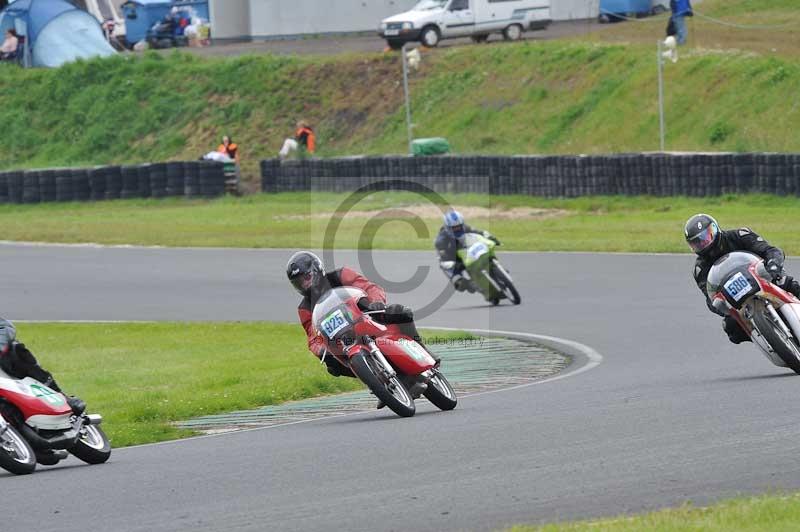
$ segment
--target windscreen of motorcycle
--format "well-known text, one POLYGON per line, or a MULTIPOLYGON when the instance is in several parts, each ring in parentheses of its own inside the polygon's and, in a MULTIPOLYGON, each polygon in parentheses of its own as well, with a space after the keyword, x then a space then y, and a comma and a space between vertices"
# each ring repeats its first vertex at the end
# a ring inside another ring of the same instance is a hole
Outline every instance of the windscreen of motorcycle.
POLYGON ((707 281, 707 293, 711 295, 722 291, 731 304, 740 302, 759 289, 754 279, 750 276, 748 269, 751 264, 758 263, 757 272, 760 277, 769 280, 769 276, 763 264, 763 259, 757 255, 747 252, 733 252, 719 258, 710 269, 707 281))
POLYGON ((494 244, 489 240, 478 234, 472 233, 467 233, 464 238, 465 257, 464 261, 467 265, 478 260, 485 254, 489 253, 494 244))
POLYGON ((327 292, 320 298, 313 311, 312 316, 312 323, 316 331, 322 334, 330 340, 352 324, 352 318, 349 314, 348 310, 345 306, 345 303, 353 299, 358 300, 368 295, 362 290, 354 287, 340 287, 334 288, 327 292))

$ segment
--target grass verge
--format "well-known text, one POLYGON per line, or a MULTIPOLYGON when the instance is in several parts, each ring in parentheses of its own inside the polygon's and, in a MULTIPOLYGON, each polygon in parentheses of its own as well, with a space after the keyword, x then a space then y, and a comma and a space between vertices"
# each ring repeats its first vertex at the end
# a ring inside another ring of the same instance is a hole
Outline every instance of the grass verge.
MULTIPOLYGON (((23 69, 0 64, 0 119, 5 135, 0 150, 0 168, 133 163, 174 159, 193 160, 217 146, 223 133, 231 135, 240 146, 245 175, 251 184, 257 180, 259 159, 275 156, 297 119, 306 118, 316 126, 320 156, 406 152, 406 128, 398 54, 353 54, 329 57, 244 56, 229 58, 200 58, 185 53, 147 54, 73 63, 58 69, 23 69)), ((425 52, 420 68, 411 75, 414 132, 417 137, 446 136, 457 153, 514 154, 537 153, 600 153, 658 149, 657 72, 654 59, 656 40, 663 38, 666 19, 613 25, 573 40, 453 47, 425 52)), ((681 60, 665 68, 668 150, 797 151, 800 139, 794 132, 800 116, 797 88, 800 77, 798 27, 800 16, 795 0, 707 0, 697 9, 738 22, 754 24, 789 24, 782 29, 745 31, 713 24, 697 16, 691 22, 690 46, 681 48, 681 60)))
MULTIPOLYGON (((134 200, 78 204, 8 205, 0 207, 0 223, 4 229, 3 237, 8 240, 23 241, 210 247, 301 248, 320 248, 331 216, 347 195, 341 194, 287 193, 205 201, 167 200, 134 200)), ((573 199, 546 199, 524 196, 449 195, 445 198, 451 204, 475 213, 467 217, 470 224, 493 231, 503 242, 504 249, 523 251, 687 252, 682 233, 684 221, 697 212, 707 212, 717 217, 724 227, 749 226, 792 254, 800 254, 800 235, 796 230, 800 207, 796 198, 761 195, 725 196, 712 198, 592 197, 573 199), (526 217, 530 209, 545 209, 544 213, 526 217)), ((432 241, 441 223, 436 207, 422 204, 419 197, 404 193, 380 193, 365 198, 355 207, 361 214, 346 217, 335 237, 336 248, 413 249, 432 249, 432 241), (379 219, 384 224, 365 230, 367 222, 382 210, 420 206, 425 225, 419 236, 407 220, 387 212, 379 219)))
MULTIPOLYGON (((104 415, 104 427, 115 447, 174 439, 191 435, 190 431, 177 429, 170 423, 198 416, 252 408, 311 397, 361 389, 362 385, 354 379, 331 377, 306 349, 305 336, 300 325, 267 323, 98 323, 94 324, 18 323, 18 335, 36 355, 43 367, 51 371, 65 390, 86 400, 90 411, 104 415)), ((440 339, 465 337, 465 333, 446 333, 436 331, 435 336, 440 339)))
POLYGON ((691 505, 685 505, 679 508, 662 510, 640 515, 549 525, 538 527, 518 525, 507 532, 637 532, 643 530, 662 532, 682 532, 688 530, 694 530, 708 532, 754 532, 768 530, 772 532, 791 531, 797 530, 797 524, 800 520, 800 493, 787 495, 769 495, 728 500, 708 507, 695 507, 691 505))

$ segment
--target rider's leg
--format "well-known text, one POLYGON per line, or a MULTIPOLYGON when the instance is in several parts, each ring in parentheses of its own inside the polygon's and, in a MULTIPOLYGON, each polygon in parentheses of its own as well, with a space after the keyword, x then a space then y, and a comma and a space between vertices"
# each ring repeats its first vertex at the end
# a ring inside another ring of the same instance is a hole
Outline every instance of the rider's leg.
POLYGON ((752 341, 748 335, 734 318, 730 316, 726 316, 723 321, 723 328, 730 341, 735 344, 752 341))

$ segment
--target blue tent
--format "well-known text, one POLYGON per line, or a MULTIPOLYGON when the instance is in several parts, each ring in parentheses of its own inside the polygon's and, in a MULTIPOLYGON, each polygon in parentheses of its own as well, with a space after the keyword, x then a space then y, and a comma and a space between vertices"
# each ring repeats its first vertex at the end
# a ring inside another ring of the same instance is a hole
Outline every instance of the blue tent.
POLYGON ((27 49, 26 54, 29 58, 29 65, 46 67, 58 67, 65 63, 78 59, 112 55, 116 53, 106 40, 99 22, 88 13, 63 0, 16 0, 0 13, 0 33, 9 28, 15 28, 17 33, 26 37, 27 49))

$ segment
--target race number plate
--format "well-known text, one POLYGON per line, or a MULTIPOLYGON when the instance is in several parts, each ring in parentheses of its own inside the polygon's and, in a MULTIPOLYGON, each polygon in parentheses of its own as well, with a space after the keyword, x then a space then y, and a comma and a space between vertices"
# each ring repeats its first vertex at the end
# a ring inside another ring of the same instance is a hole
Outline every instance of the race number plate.
POLYGON ((347 327, 348 323, 341 310, 337 310, 322 321, 321 325, 322 331, 329 339, 333 339, 336 334, 346 327, 347 327))
POLYGON ((468 258, 472 260, 476 260, 484 254, 488 252, 488 246, 482 242, 478 242, 469 247, 467 252, 468 258))
POLYGON ((724 284, 724 288, 727 293, 734 301, 738 302, 753 289, 752 285, 740 271, 724 284))

